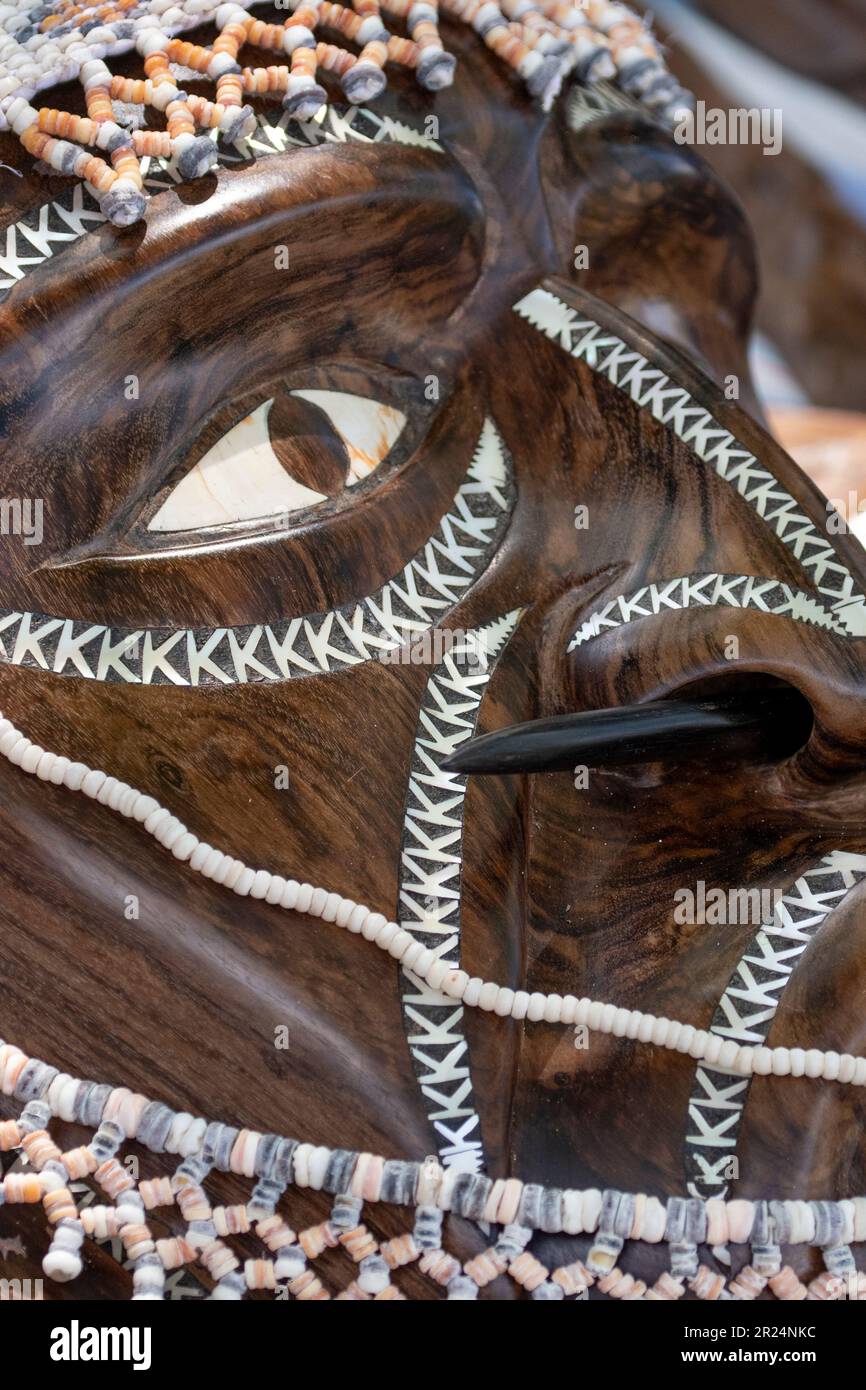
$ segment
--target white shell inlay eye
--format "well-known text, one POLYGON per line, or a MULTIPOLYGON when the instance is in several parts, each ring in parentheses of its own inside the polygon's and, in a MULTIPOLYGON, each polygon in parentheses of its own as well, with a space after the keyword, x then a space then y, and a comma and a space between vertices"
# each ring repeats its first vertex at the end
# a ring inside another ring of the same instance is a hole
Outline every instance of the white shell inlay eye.
POLYGON ((240 521, 267 519, 305 508, 325 500, 325 495, 308 488, 294 479, 281 464, 271 444, 267 420, 273 401, 269 399, 227 432, 176 485, 149 523, 148 531, 184 531, 240 521))
POLYGON ((383 461, 398 438, 406 422, 406 417, 401 411, 370 398, 339 391, 308 389, 299 389, 290 393, 315 405, 325 413, 345 444, 349 458, 349 469, 345 486, 352 486, 366 477, 383 461))
MULTIPOLYGON (((325 494, 307 487, 292 476, 275 453, 269 431, 269 415, 274 401, 268 400, 231 428, 172 489, 147 526, 150 532, 181 532, 245 521, 269 520, 324 502, 325 494)), ((322 410, 345 445, 349 463, 345 484, 348 488, 368 476, 386 457, 407 421, 403 412, 369 398, 331 390, 298 390, 291 393, 322 410)))

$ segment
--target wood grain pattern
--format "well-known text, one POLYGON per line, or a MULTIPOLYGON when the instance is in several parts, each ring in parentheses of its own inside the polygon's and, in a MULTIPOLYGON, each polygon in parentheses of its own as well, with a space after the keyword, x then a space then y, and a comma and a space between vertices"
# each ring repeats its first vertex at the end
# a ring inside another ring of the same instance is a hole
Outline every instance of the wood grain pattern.
MULTIPOLYGON (((521 605, 528 610, 489 683, 480 731, 540 715, 633 702, 742 674, 788 680, 811 700, 816 724, 808 745, 781 763, 730 762, 713 746, 700 758, 593 775, 584 791, 566 774, 473 782, 467 795, 462 901, 464 968, 515 986, 590 994, 706 1027, 751 929, 677 925, 673 893, 700 878, 719 886, 784 886, 832 848, 866 852, 862 751, 866 735, 863 642, 762 612, 708 607, 641 619, 566 653, 574 628, 607 600, 651 582, 711 572, 768 576, 814 594, 813 576, 746 502, 651 414, 513 312, 513 302, 552 272, 555 291, 677 379, 773 472, 820 529, 827 523, 823 499, 743 408, 725 400, 714 381, 742 373, 754 287, 754 249, 736 202, 700 163, 642 117, 609 116, 577 133, 533 110, 487 57, 448 33, 462 63, 456 88, 435 99, 445 154, 384 147, 297 151, 218 178, 201 201, 157 197, 144 235, 91 234, 17 288, 0 309, 0 402, 5 416, 0 495, 45 498, 46 543, 33 552, 8 536, 0 548, 2 604, 123 625, 188 626, 274 621, 359 598, 396 573, 435 528, 469 462, 484 416, 494 419, 514 460, 518 505, 497 556, 443 621, 468 629, 521 605), (342 494, 293 533, 218 537, 196 550, 146 551, 134 523, 224 423, 279 383, 339 387, 362 379, 409 415, 405 448, 360 499, 342 494), (117 383, 132 372, 142 383, 138 401, 123 402, 117 383), (274 270, 274 245, 291 244, 290 275, 274 270), (590 270, 570 271, 577 242, 590 245, 590 270), (729 634, 741 643, 734 669, 723 653, 729 634), (589 527, 575 529, 575 507, 588 508, 589 527), (424 395, 429 376, 439 378, 440 400, 424 395)), ((28 778, 1 765, 3 1034, 75 1074, 99 1075, 209 1116, 373 1152, 422 1157, 433 1145, 403 1035, 396 968, 372 944, 228 893, 182 868, 137 828, 88 801, 28 778), (274 1049, 277 1027, 289 1027, 290 1049, 274 1049), (138 921, 123 915, 129 894, 140 902, 138 921)), ((0 664, 0 708, 35 740, 108 771, 162 800, 199 836, 258 866, 319 882, 394 915, 408 764, 427 668, 370 661, 331 676, 209 689, 135 688, 0 664)), ((469 1013, 466 1025, 489 1170, 544 1182, 682 1193, 691 1060, 605 1037, 580 1051, 568 1031, 469 1013)), ((744 1123, 738 1195, 837 1196, 864 1191, 863 1098, 840 1086, 756 1080, 744 1123)), ((855 894, 808 950, 773 1025, 773 1042, 862 1052, 866 940, 855 894)), ((128 1278, 94 1255, 84 1282, 57 1295, 123 1296, 128 1278)), ((866 583, 860 549, 845 536, 833 538, 860 586, 866 583)), ((293 1221, 323 1217, 326 1204, 311 1193, 294 1200, 293 1221)), ((467 1227, 451 1235, 458 1254, 484 1248, 484 1235, 467 1227)), ((411 112, 418 98, 394 84, 393 110, 411 112)), ((539 1252, 564 1254, 564 1242, 542 1239, 539 1252)))

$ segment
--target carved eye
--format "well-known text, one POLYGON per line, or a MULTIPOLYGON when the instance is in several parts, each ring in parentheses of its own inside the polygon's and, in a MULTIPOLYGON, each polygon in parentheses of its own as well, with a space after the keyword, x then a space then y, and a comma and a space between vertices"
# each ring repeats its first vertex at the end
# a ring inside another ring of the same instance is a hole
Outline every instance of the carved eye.
POLYGON ((279 518, 319 505, 369 476, 385 460, 407 421, 403 412, 376 400, 341 391, 309 390, 284 391, 259 405, 218 439, 167 495, 147 525, 149 532, 181 532, 279 518))

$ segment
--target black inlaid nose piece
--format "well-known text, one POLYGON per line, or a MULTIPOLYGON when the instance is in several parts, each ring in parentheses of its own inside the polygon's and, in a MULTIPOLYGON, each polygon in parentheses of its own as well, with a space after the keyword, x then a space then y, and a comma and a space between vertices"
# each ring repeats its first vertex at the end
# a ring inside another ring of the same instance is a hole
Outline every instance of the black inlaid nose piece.
POLYGON ((670 699, 642 704, 568 714, 512 726, 470 740, 441 764, 446 771, 476 775, 488 775, 570 770, 579 765, 602 767, 656 760, 668 756, 686 756, 709 745, 722 757, 763 746, 792 749, 806 740, 811 723, 811 709, 801 694, 789 687, 775 687, 726 697, 689 700, 670 699))

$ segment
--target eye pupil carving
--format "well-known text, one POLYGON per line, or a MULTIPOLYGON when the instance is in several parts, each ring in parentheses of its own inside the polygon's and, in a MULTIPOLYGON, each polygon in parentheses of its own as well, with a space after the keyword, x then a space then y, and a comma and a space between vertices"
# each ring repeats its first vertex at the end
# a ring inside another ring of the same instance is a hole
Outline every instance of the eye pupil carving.
POLYGON ((294 394, 283 392, 275 397, 268 416, 268 428, 271 445, 277 458, 289 474, 311 490, 326 496, 335 496, 345 487, 349 468, 349 457, 346 445, 326 414, 317 405, 294 394))
POLYGON ((345 443, 349 457, 349 475, 346 485, 351 486, 360 481, 376 468, 392 448, 403 428, 406 417, 401 411, 376 400, 338 391, 304 389, 291 393, 324 411, 345 443))
POLYGON ((308 510, 358 484, 375 471, 387 456, 407 422, 404 413, 377 400, 340 391, 312 390, 279 391, 226 431, 165 496, 146 527, 151 532, 190 532, 248 521, 284 520, 293 513, 308 510))

